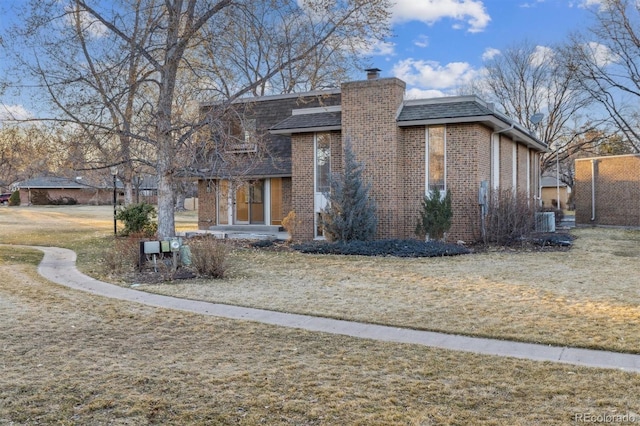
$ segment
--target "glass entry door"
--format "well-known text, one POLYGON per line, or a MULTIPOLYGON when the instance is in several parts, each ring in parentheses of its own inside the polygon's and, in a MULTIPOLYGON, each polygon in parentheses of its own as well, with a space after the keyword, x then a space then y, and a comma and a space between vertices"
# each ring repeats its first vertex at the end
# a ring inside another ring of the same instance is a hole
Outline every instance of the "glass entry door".
POLYGON ((264 180, 260 180, 240 185, 237 189, 235 195, 235 215, 234 220, 236 224, 264 224, 264 180))

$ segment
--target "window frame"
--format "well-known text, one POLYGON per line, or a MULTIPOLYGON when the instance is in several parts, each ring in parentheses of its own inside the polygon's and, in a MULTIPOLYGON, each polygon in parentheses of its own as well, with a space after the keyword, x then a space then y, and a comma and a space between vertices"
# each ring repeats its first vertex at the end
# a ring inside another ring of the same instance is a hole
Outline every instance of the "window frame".
POLYGON ((431 148, 432 144, 431 139, 434 139, 434 136, 430 134, 430 130, 442 129, 442 167, 443 171, 442 182, 442 187, 440 190, 441 196, 446 195, 447 187, 447 129, 445 124, 426 126, 425 130, 425 194, 428 198, 432 194, 435 188, 432 188, 431 177, 431 148))

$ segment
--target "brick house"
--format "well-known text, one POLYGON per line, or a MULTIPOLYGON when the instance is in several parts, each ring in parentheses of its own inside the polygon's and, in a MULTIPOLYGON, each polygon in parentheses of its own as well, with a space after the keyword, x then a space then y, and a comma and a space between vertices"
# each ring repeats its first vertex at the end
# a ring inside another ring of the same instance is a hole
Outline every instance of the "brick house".
POLYGON ((293 236, 294 240, 309 240, 322 237, 322 231, 318 225, 319 214, 326 204, 325 194, 331 174, 342 169, 342 145, 349 139, 357 159, 365 165, 364 177, 372 184, 372 196, 376 200, 378 216, 377 238, 413 238, 422 197, 432 189, 451 190, 454 216, 448 239, 471 241, 478 237, 480 217, 479 194, 482 183, 489 189, 515 189, 533 199, 539 198, 539 155, 547 146, 520 126, 475 96, 405 100, 405 83, 397 78, 378 78, 374 70, 367 80, 344 83, 339 90, 291 95, 270 96, 239 102, 254 129, 268 134, 269 145, 280 152, 277 166, 273 157, 246 176, 247 185, 231 190, 231 179, 227 184, 220 168, 212 168, 199 180, 199 228, 208 230, 212 225, 253 224, 280 225, 283 216, 293 209, 300 221, 293 236))
POLYGON ((576 225, 604 225, 640 227, 640 154, 624 155, 575 159, 575 172, 574 199, 576 210, 576 225))
MULTIPOLYGON (((35 193, 39 192, 46 195, 49 199, 54 200, 65 198, 70 198, 75 200, 79 204, 92 204, 96 205, 107 204, 111 204, 113 199, 113 185, 109 186, 108 181, 101 185, 94 185, 88 184, 79 179, 73 179, 64 177, 50 176, 42 176, 22 181, 15 185, 16 189, 19 190, 21 205, 31 205, 35 193)), ((121 184, 119 181, 118 185, 121 189, 121 184)))

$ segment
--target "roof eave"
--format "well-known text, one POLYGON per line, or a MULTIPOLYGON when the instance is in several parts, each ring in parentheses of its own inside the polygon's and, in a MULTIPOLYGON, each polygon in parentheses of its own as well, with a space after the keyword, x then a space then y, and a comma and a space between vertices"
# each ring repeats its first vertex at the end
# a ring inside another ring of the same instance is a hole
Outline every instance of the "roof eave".
POLYGON ((333 126, 329 126, 309 127, 304 128, 284 129, 275 129, 269 130, 270 134, 282 135, 286 135, 290 136, 296 133, 306 133, 321 132, 341 130, 341 125, 337 125, 333 126))
POLYGON ((483 115, 479 116, 449 117, 433 119, 413 120, 398 121, 398 127, 437 125, 444 124, 452 124, 482 122, 497 131, 502 131, 502 133, 508 135, 517 142, 521 142, 530 147, 546 152, 548 148, 547 145, 530 135, 515 124, 510 123, 492 115, 483 115))

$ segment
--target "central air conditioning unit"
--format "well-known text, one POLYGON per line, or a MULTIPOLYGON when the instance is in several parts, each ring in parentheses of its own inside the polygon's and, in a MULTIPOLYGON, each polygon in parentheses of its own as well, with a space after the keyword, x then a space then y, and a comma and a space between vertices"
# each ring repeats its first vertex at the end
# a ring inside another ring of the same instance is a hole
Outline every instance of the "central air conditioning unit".
POLYGON ((556 232, 555 221, 555 212, 541 212, 535 214, 535 228, 537 232, 556 232))

